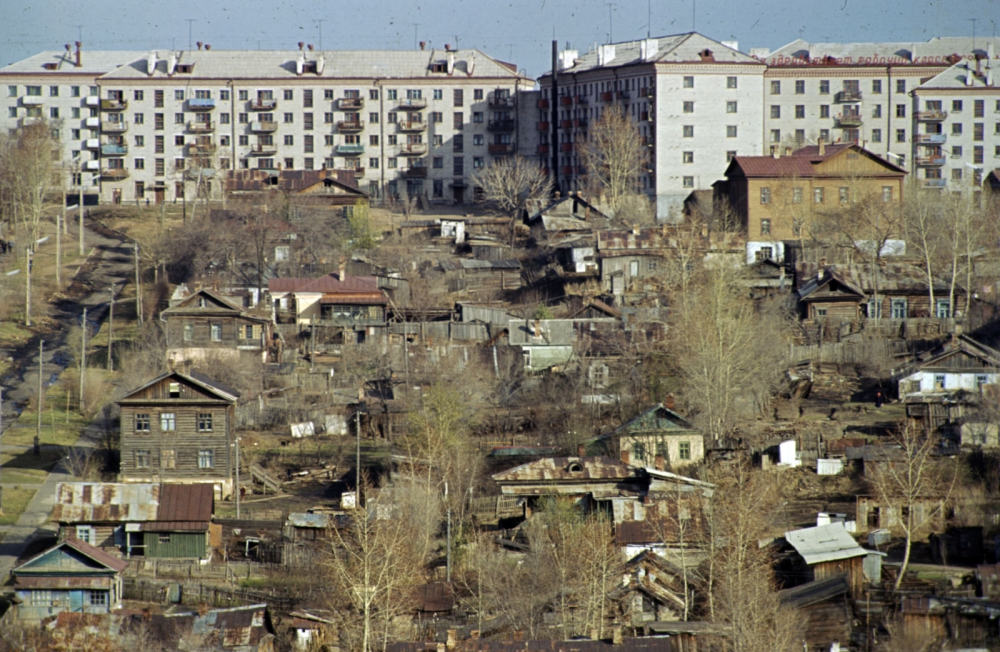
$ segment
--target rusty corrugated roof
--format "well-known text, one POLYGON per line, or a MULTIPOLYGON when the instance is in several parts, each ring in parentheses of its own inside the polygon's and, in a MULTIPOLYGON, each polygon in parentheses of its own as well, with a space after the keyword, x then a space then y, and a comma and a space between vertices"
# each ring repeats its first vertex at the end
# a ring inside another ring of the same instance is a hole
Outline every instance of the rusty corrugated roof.
POLYGON ((640 470, 610 457, 600 456, 596 457, 548 457, 532 461, 508 470, 493 475, 493 479, 499 483, 543 481, 617 481, 637 478, 640 470))
POLYGON ((208 483, 198 483, 196 484, 162 484, 160 490, 160 500, 155 519, 150 519, 162 522, 207 522, 211 520, 214 504, 213 486, 208 483))
POLYGON ((155 519, 160 497, 160 485, 151 483, 128 484, 124 483, 94 483, 66 482, 57 484, 54 507, 51 517, 54 521, 63 523, 147 521, 155 519))

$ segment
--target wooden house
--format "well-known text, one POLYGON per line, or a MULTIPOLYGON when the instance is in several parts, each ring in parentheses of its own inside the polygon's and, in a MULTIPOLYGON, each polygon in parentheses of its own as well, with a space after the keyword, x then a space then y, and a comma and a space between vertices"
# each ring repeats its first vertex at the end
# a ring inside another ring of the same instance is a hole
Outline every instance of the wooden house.
POLYGON ((953 335, 947 342, 922 354, 912 363, 895 372, 894 377, 898 385, 899 395, 904 400, 910 396, 937 394, 962 390, 979 394, 989 385, 996 385, 1000 379, 1000 352, 963 334, 953 335))
POLYGON ((801 318, 807 321, 853 321, 862 317, 861 305, 865 298, 865 291, 832 268, 825 268, 817 271, 815 275, 801 283, 797 291, 801 318))
POLYGON ((122 594, 122 571, 127 567, 127 562, 90 545, 73 538, 68 538, 13 568, 14 590, 18 601, 17 616, 26 620, 38 620, 64 611, 99 614, 105 614, 121 606, 122 594))
POLYGON ((354 170, 270 170, 249 169, 228 171, 225 183, 229 199, 259 202, 271 194, 278 195, 293 205, 313 209, 327 207, 353 208, 359 204, 368 206, 369 196, 357 186, 354 170))
POLYGON ((687 421, 677 413, 660 403, 647 409, 608 434, 598 439, 596 445, 616 456, 625 463, 658 468, 679 468, 700 462, 704 457, 704 436, 687 421))
POLYGON ((172 370, 127 393, 119 402, 121 439, 120 446, 121 471, 120 478, 123 482, 207 483, 214 487, 216 498, 221 499, 232 495, 234 470, 233 421, 238 394, 215 381, 194 372, 187 374, 172 370))
POLYGON ((230 357, 246 357, 263 362, 268 362, 267 354, 271 337, 271 316, 253 312, 235 304, 219 293, 203 288, 195 291, 178 303, 160 312, 166 338, 168 363, 172 365, 187 362, 197 363, 215 355, 230 357))
POLYGON ((191 611, 173 610, 169 612, 151 615, 144 623, 151 639, 158 642, 165 649, 183 650, 193 641, 197 641, 197 649, 206 652, 273 652, 278 649, 273 623, 266 603, 191 611))
MULTIPOLYGON (((900 504, 886 504, 876 496, 858 495, 856 499, 856 521, 859 531, 865 531, 879 529, 885 529, 900 534, 906 507, 900 504)), ((924 529, 941 529, 946 521, 948 503, 943 498, 936 496, 927 496, 915 500, 910 508, 913 512, 913 519, 915 523, 924 523, 924 529)))
POLYGON ((296 324, 300 330, 307 330, 314 327, 324 332, 324 339, 334 338, 345 344, 359 344, 380 341, 385 337, 388 300, 376 276, 350 276, 339 272, 314 278, 274 278, 269 280, 268 285, 278 323, 296 324))
POLYGON ((597 245, 602 287, 605 291, 618 295, 642 290, 648 284, 656 284, 661 276, 665 261, 669 255, 670 244, 662 229, 658 228, 626 230, 622 229, 597 231, 597 245))
POLYGON ((214 510, 213 488, 207 484, 91 483, 58 483, 51 519, 59 524, 59 539, 74 538, 128 557, 204 559, 210 557, 212 532, 219 534, 219 527, 210 523, 214 510))
POLYGON ((804 650, 831 650, 838 649, 838 645, 847 645, 851 639, 851 623, 853 615, 849 598, 849 587, 846 574, 838 574, 823 579, 819 579, 777 592, 781 604, 796 610, 803 622, 798 638, 804 650))
POLYGON ((657 554, 647 550, 636 555, 625 562, 625 571, 621 585, 614 589, 609 597, 617 603, 620 624, 640 628, 649 622, 682 620, 686 615, 685 609, 692 610, 694 599, 693 593, 689 588, 686 593, 683 578, 684 571, 657 554))
POLYGON ((784 538, 806 565, 808 581, 827 579, 845 574, 852 596, 856 597, 861 595, 866 584, 864 569, 864 562, 869 552, 862 548, 845 529, 842 523, 832 523, 823 525, 786 532, 784 538))

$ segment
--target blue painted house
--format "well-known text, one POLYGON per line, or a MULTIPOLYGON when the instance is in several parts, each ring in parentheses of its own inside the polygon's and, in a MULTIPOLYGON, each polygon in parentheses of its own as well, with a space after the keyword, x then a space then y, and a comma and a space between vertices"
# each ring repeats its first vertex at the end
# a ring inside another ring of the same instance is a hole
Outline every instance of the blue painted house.
POLYGON ((91 613, 107 613, 121 606, 122 592, 122 572, 128 563, 90 545, 73 538, 68 538, 36 556, 15 567, 12 571, 15 592, 18 602, 18 617, 27 620, 38 620, 62 612, 91 613))

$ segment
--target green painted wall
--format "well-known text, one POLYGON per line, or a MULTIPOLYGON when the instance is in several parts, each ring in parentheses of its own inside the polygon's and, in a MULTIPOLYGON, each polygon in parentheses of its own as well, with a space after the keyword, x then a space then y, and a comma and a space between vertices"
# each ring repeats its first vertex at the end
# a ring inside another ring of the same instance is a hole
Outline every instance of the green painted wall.
POLYGON ((147 558, 205 558, 206 542, 206 532, 172 532, 168 533, 144 532, 145 554, 147 558), (161 541, 161 537, 170 539, 161 541))

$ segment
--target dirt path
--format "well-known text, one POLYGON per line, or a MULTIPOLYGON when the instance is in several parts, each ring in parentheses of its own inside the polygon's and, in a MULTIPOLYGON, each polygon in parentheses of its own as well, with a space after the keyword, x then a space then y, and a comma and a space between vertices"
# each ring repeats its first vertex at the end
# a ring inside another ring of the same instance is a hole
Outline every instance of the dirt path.
MULTIPOLYGON (((72 359, 67 343, 67 337, 72 327, 81 322, 83 309, 87 307, 87 320, 90 334, 97 333, 108 313, 109 288, 113 283, 119 288, 133 279, 133 264, 131 244, 111 233, 99 233, 88 227, 87 236, 90 253, 63 296, 52 304, 55 328, 34 337, 12 354, 15 363, 11 371, 0 380, 3 390, 3 432, 12 426, 38 388, 38 341, 44 341, 44 353, 42 361, 42 382, 46 387, 55 383, 72 359)), ((42 529, 52 508, 56 483, 72 479, 61 461, 56 463, 43 482, 34 485, 22 483, 26 487, 38 489, 16 524, 0 527, 0 582, 6 580, 8 572, 33 539, 48 533, 42 529)), ((17 455, 33 452, 31 446, 4 445, 0 430, 0 450, 17 455)), ((82 433, 73 446, 93 447, 93 438, 82 433)), ((5 484, 0 470, 0 486, 5 484)))

